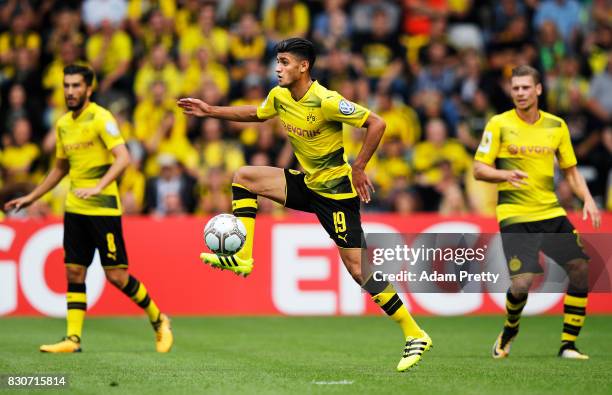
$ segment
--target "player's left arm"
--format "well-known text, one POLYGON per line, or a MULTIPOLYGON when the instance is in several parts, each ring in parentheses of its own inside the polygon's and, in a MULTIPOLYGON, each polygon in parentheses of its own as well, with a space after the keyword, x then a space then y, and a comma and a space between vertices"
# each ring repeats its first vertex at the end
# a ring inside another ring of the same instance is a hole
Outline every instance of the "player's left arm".
POLYGON ((130 162, 130 157, 129 152, 125 144, 121 144, 112 148, 111 151, 115 159, 113 163, 95 187, 89 188, 84 188, 76 189, 73 193, 78 197, 84 199, 99 194, 112 182, 117 179, 122 172, 123 172, 130 162))
POLYGON ((341 122, 359 128, 363 127, 367 128, 363 144, 361 149, 352 165, 352 183, 361 200, 367 204, 370 200, 370 191, 374 192, 374 187, 365 172, 365 168, 378 146, 384 132, 386 125, 382 118, 364 107, 347 100, 337 93, 333 93, 322 101, 321 108, 325 118, 329 121, 341 122))
POLYGON ((377 148, 384 133, 386 125, 384 120, 373 112, 371 112, 363 125, 366 129, 366 134, 361 149, 352 165, 352 178, 353 184, 361 200, 367 203, 371 200, 370 191, 374 192, 374 186, 365 172, 365 168, 377 148))
POLYGON ((565 122, 562 122, 561 129, 561 136, 560 143, 557 149, 556 154, 559 163, 559 167, 563 170, 565 176, 574 194, 580 198, 584 202, 583 209, 583 221, 590 217, 594 228, 598 228, 602 219, 598 209, 591 195, 585 180, 576 167, 577 163, 572 144, 569 130, 565 122))
POLYGON ((578 170, 576 166, 574 166, 563 169, 565 177, 575 195, 584 202, 583 209, 583 221, 590 217, 594 228, 599 228, 601 221, 601 215, 595 202, 589 190, 585 180, 581 173, 578 170))

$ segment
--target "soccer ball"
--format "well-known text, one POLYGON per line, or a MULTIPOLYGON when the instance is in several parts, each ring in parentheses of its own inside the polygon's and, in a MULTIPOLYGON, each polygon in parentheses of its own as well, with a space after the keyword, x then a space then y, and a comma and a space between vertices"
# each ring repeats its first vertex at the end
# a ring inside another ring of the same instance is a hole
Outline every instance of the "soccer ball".
POLYGON ((208 248, 215 254, 226 256, 236 254, 243 246, 246 239, 246 229, 243 223, 233 215, 229 214, 219 214, 211 219, 206 225, 204 229, 204 240, 208 248))

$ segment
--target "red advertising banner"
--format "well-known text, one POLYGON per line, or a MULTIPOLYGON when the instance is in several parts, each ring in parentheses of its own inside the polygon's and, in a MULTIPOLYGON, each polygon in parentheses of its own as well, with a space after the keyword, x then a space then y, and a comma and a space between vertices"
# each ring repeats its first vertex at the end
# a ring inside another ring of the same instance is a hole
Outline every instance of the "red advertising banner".
MULTIPOLYGON (((207 217, 164 218, 124 217, 123 222, 131 273, 143 282, 162 310, 174 315, 355 315, 379 313, 378 309, 353 281, 344 268, 333 243, 318 223, 314 215, 297 213, 280 218, 261 215, 257 218, 254 255, 256 268, 247 279, 203 265, 197 257, 205 248, 202 236, 207 217)), ((11 221, 0 222, 0 315, 36 315, 63 316, 65 312, 65 281, 62 246, 63 228, 61 220, 35 221, 11 221)), ((422 214, 406 216, 384 215, 364 215, 364 228, 367 233, 495 233, 498 226, 494 219, 474 216, 448 217, 422 214)), ((490 293, 484 288, 482 293, 404 293, 403 298, 411 310, 417 314, 450 315, 499 313, 503 311, 505 294, 490 293)), ((139 308, 107 282, 97 256, 89 270, 87 284, 89 315, 126 315, 139 313, 139 308)), ((525 310, 529 314, 561 312, 563 294, 533 293, 525 310)), ((589 296, 589 313, 612 313, 612 294, 594 293, 589 296)), ((572 215, 571 220, 579 231, 585 233, 593 232, 590 223, 572 215)), ((603 215, 603 225, 599 232, 612 234, 612 213, 603 215)))

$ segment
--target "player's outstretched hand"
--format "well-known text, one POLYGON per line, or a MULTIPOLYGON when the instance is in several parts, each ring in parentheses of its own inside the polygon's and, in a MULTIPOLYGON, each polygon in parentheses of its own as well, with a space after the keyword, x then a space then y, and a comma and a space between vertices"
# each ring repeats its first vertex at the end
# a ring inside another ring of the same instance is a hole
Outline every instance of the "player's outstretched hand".
POLYGON ((92 196, 97 195, 101 193, 101 191, 98 187, 94 187, 92 188, 82 188, 76 189, 74 190, 74 194, 78 197, 82 199, 86 199, 92 196))
POLYGON ((528 178, 528 174, 520 170, 509 170, 507 178, 507 182, 508 182, 513 186, 519 188, 524 185, 527 185, 527 182, 523 180, 527 178, 528 178))
POLYGON ((177 101, 177 105, 182 109, 184 114, 196 116, 201 117, 207 116, 209 113, 210 105, 209 105, 201 100, 193 98, 182 98, 177 101))
POLYGON ((352 167, 352 181, 358 195, 363 202, 368 203, 371 201, 370 189, 373 194, 375 192, 374 187, 372 183, 367 175, 363 169, 356 167, 352 167))
POLYGON ((29 195, 27 195, 22 197, 11 200, 5 203, 4 207, 4 211, 7 212, 11 210, 13 210, 17 211, 28 206, 33 203, 33 201, 29 195))
POLYGON ((601 223, 601 215, 596 205, 596 204, 592 198, 589 198, 585 200, 583 208, 583 220, 587 220, 589 216, 592 222, 593 228, 598 229, 601 223))

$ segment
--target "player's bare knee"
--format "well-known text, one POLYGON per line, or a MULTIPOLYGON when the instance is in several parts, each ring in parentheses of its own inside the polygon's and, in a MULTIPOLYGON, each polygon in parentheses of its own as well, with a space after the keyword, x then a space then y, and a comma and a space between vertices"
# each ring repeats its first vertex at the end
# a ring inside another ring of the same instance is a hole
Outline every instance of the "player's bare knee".
POLYGON ((254 168, 251 166, 242 166, 234 173, 233 182, 241 185, 246 188, 250 190, 253 188, 255 179, 254 168))
POLYGON ((116 287, 116 288, 121 289, 124 287, 127 282, 128 278, 128 272, 124 269, 105 269, 105 275, 108 281, 116 287))
POLYGON ((565 268, 569 277, 570 285, 574 288, 587 289, 588 285, 588 262, 583 259, 577 259, 566 263, 565 268))
POLYGON ((66 266, 66 271, 67 279, 68 283, 82 283, 85 281, 86 273, 86 268, 82 266, 70 265, 71 266, 66 266))
POLYGON ((517 288, 511 287, 510 290, 511 293, 514 298, 521 300, 528 296, 529 288, 517 288))
POLYGON ((519 276, 512 278, 512 281, 510 289, 513 296, 518 297, 522 297, 528 293, 533 281, 532 276, 519 276))

